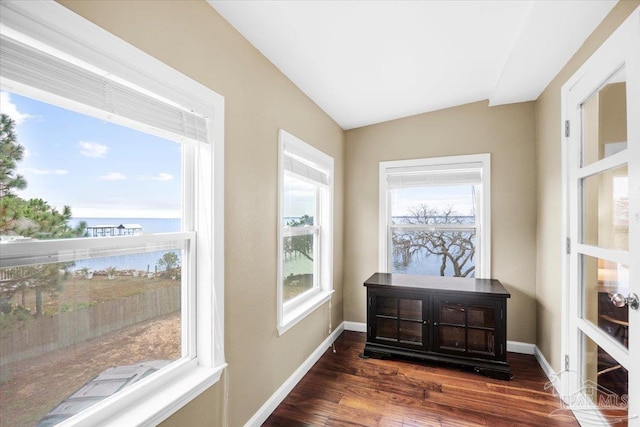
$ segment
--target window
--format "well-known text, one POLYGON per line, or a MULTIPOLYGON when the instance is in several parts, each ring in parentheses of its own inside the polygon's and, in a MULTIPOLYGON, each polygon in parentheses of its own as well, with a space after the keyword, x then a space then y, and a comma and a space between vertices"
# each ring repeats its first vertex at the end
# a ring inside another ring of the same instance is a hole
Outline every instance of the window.
MULTIPOLYGON (((67 204, 72 185, 84 188, 80 205, 96 194, 110 200, 110 206, 122 202, 132 209, 150 202, 156 217, 170 212, 176 218, 159 223, 148 218, 137 222, 122 214, 112 222, 87 224, 81 237, 65 238, 78 228, 67 216, 64 228, 26 231, 29 221, 7 231, 1 246, 0 269, 3 339, 8 328, 6 310, 13 310, 12 302, 6 303, 8 293, 17 292, 6 283, 23 284, 25 299, 34 298, 33 321, 27 326, 55 329, 53 342, 9 353, 2 341, 2 371, 11 373, 10 364, 45 355, 50 349, 64 355, 103 340, 107 366, 114 366, 121 381, 112 392, 99 380, 114 376, 114 371, 88 372, 78 377, 78 369, 64 374, 77 377, 78 384, 69 389, 48 385, 55 393, 49 402, 32 415, 32 424, 45 415, 55 423, 67 418, 67 425, 135 425, 159 423, 218 380, 225 365, 223 345, 223 147, 224 99, 218 95, 53 2, 2 2, 0 87, 4 94, 39 103, 69 121, 67 130, 83 130, 91 120, 105 133, 114 132, 120 140, 130 141, 129 150, 113 155, 113 170, 101 172, 95 183, 72 181, 47 187, 61 195, 57 202, 67 204), (109 339, 115 333, 133 338, 144 322, 163 322, 167 316, 171 318, 171 334, 159 334, 151 338, 151 346, 133 356, 132 345, 109 339), (140 191, 128 198, 133 181, 126 182, 127 175, 116 168, 131 164, 131 175, 138 174, 137 180, 166 183, 164 194, 140 191), (119 193, 120 199, 100 187, 106 182, 119 193), (145 169, 153 166, 171 169, 156 169, 154 176, 145 169), (80 394, 94 399, 71 401, 80 394), (157 206, 170 202, 166 212, 157 206), (160 159, 159 152, 171 154, 160 159)), ((84 141, 75 148, 83 152, 85 163, 105 154, 108 144, 84 141)), ((64 175, 69 171, 57 167, 59 159, 49 156, 50 170, 36 172, 64 175)), ((79 216, 96 216, 89 204, 79 216)), ((45 203, 28 207, 52 211, 45 203)), ((43 384, 36 384, 36 391, 48 388, 43 384)), ((60 368, 52 363, 48 368, 53 372, 60 368)), ((69 155, 59 161, 72 162, 69 155)), ((53 191, 39 197, 52 197, 53 191)), ((1 196, 10 197, 4 188, 1 196)))
POLYGON ((332 276, 333 195, 333 158, 323 153, 283 130, 279 132, 279 216, 280 220, 279 235, 278 302, 278 330, 281 334, 329 299, 333 291, 332 276))
POLYGON ((490 154, 380 162, 380 269, 391 273, 490 278, 490 154))

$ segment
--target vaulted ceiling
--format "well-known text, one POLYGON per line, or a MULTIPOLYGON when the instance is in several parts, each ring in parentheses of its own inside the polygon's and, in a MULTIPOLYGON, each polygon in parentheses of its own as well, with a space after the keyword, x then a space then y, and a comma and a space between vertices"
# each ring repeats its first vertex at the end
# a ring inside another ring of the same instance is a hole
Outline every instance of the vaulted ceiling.
POLYGON ((344 129, 348 129, 486 99, 493 105, 535 100, 612 8, 617 1, 577 0, 461 1, 228 1, 209 0, 210 4, 263 54, 344 129))

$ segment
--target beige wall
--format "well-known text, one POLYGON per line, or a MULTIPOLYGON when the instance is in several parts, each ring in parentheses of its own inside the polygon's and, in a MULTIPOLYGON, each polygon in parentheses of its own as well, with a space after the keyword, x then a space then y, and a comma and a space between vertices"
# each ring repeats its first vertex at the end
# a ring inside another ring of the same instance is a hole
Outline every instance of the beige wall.
POLYGON ((561 300, 562 277, 561 273, 563 254, 562 219, 561 142, 561 87, 640 3, 636 0, 624 0, 617 4, 540 96, 535 104, 536 126, 537 183, 537 265, 536 296, 537 304, 536 343, 555 371, 559 371, 562 365, 561 330, 562 313, 561 300))
POLYGON ((347 131, 345 183, 345 236, 344 303, 345 321, 366 322, 365 291, 362 282, 378 269, 378 178, 380 161, 485 153, 491 153, 492 276, 502 282, 513 296, 508 302, 508 340, 535 343, 535 330, 531 327, 536 319, 535 285, 536 217, 534 103, 524 103, 490 108, 484 101, 387 122, 347 131))
MULTIPOLYGON (((228 426, 239 426, 245 423, 328 335, 329 309, 326 304, 279 338, 276 331, 277 173, 278 129, 282 128, 335 158, 335 189, 334 288, 332 322, 335 327, 342 321, 342 269, 344 134, 342 129, 240 35, 211 7, 203 1, 150 2, 146 1, 72 1, 62 0, 62 4, 224 96, 225 100, 225 340, 228 369, 228 426)), ((223 382, 220 382, 166 421, 166 425, 223 425, 223 382)))

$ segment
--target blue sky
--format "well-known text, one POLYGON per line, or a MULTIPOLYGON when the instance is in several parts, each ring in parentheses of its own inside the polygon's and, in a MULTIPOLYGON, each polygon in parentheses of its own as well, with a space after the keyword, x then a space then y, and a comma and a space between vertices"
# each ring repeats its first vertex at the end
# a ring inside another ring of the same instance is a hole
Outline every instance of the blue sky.
POLYGON ((65 205, 70 206, 74 217, 131 218, 179 218, 181 214, 181 149, 179 144, 174 142, 74 112, 12 93, 0 92, 0 111, 12 117, 16 123, 17 141, 25 147, 25 157, 18 165, 18 173, 24 175, 28 183, 27 188, 17 194, 24 198, 41 198, 60 209, 65 205))

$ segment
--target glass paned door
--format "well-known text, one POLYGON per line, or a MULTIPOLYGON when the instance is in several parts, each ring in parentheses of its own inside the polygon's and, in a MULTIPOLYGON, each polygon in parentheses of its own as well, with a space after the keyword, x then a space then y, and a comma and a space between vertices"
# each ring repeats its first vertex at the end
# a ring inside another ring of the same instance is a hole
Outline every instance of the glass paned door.
POLYGON ((420 298, 388 296, 380 294, 375 294, 375 322, 374 320, 375 339, 383 343, 387 341, 410 347, 417 347, 422 348, 424 344, 424 327, 425 323, 424 316, 424 300, 420 298))
POLYGON ((563 384, 562 394, 580 422, 599 425, 636 425, 640 411, 639 392, 635 389, 640 373, 631 363, 640 356, 640 316, 637 299, 640 275, 640 119, 640 88, 640 14, 636 12, 593 56, 563 88, 563 101, 567 123, 566 143, 568 212, 568 273, 566 355, 565 371, 570 379, 563 384))
POLYGON ((399 326, 399 338, 401 342, 410 344, 423 345, 423 301, 420 299, 412 299, 400 298, 398 302, 399 326))

